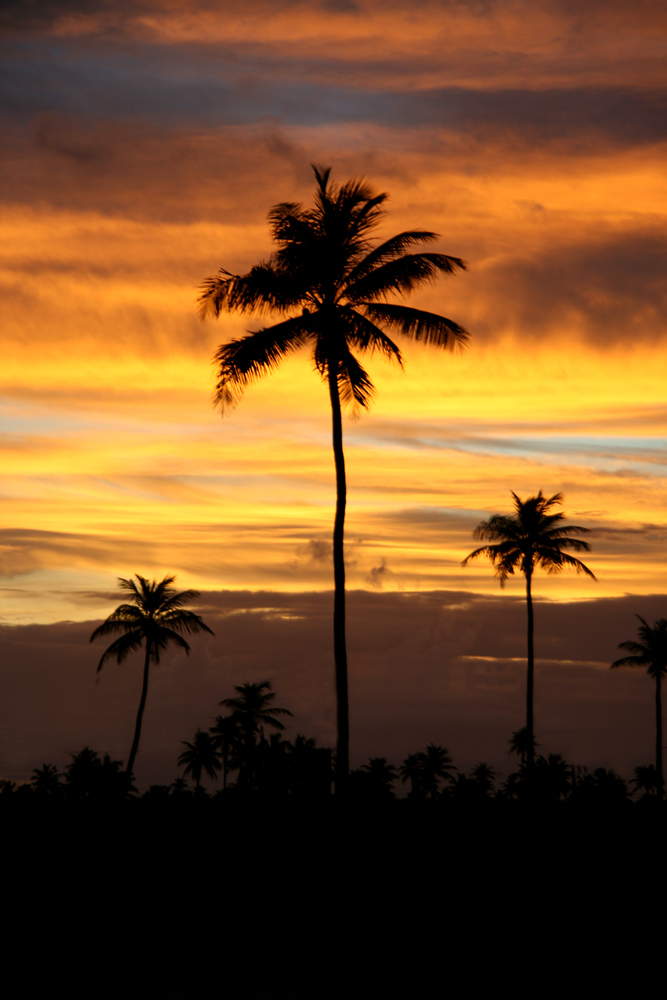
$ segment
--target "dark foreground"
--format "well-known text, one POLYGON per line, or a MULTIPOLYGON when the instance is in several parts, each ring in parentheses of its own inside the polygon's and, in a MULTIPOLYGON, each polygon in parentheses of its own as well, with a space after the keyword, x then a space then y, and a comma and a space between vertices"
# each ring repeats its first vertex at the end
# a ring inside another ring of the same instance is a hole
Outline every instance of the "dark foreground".
POLYGON ((665 812, 655 805, 573 810, 564 803, 547 807, 491 802, 482 807, 454 810, 438 803, 391 801, 370 807, 247 801, 222 810, 206 799, 141 808, 141 801, 112 807, 49 802, 3 808, 4 912, 11 926, 3 935, 6 974, 11 966, 22 984, 12 995, 118 998, 219 998, 259 1000, 299 998, 484 996, 492 992, 548 997, 562 990, 579 996, 626 983, 636 993, 657 955, 659 915, 664 899, 665 812))

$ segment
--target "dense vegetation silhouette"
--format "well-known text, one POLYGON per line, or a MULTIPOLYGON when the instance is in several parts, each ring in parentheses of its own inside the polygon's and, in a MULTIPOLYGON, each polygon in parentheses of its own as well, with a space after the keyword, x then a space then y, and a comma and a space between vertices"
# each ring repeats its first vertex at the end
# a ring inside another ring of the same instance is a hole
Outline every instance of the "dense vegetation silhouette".
POLYGON ((343 446, 342 405, 350 404, 356 409, 367 407, 374 392, 372 382, 353 352, 379 353, 401 364, 401 352, 386 331, 443 348, 465 344, 468 335, 460 325, 445 317, 387 301, 392 295, 405 295, 442 274, 450 275, 467 265, 459 258, 432 252, 407 252, 438 239, 435 233, 419 230, 404 231, 375 246, 371 236, 381 222, 387 194, 375 194, 369 184, 353 179, 339 186, 330 181, 330 168, 313 167, 317 184, 313 208, 305 209, 297 203, 279 203, 268 213, 272 236, 277 248, 271 256, 244 275, 233 275, 223 269, 202 284, 200 314, 218 316, 224 311, 261 315, 273 313, 285 319, 220 347, 214 357, 219 369, 215 400, 223 414, 236 404, 246 386, 274 370, 285 357, 310 342, 316 370, 327 384, 332 414, 332 436, 336 476, 336 508, 333 537, 334 589, 334 648, 337 712, 336 783, 340 792, 347 782, 349 769, 349 727, 345 603, 344 530, 346 502, 346 476, 343 446))
POLYGON ((538 494, 523 501, 511 490, 515 511, 515 515, 495 515, 488 521, 481 521, 473 533, 476 538, 490 543, 471 552, 461 564, 465 567, 470 561, 482 556, 489 558, 503 587, 507 578, 517 569, 524 575, 526 583, 527 633, 526 746, 526 762, 529 769, 534 763, 534 628, 532 593, 532 579, 536 568, 540 567, 553 574, 570 567, 595 579, 594 574, 584 563, 563 550, 590 551, 590 545, 581 539, 572 537, 574 533, 588 533, 589 529, 574 525, 563 526, 565 515, 561 512, 550 513, 553 508, 562 503, 562 494, 558 493, 549 498, 545 497, 540 490, 538 494))
POLYGON ((141 695, 136 718, 134 735, 127 766, 127 778, 131 781, 140 739, 142 722, 147 697, 150 663, 159 664, 161 653, 173 644, 189 654, 191 648, 182 635, 205 631, 214 634, 196 613, 184 609, 183 605, 197 598, 200 594, 193 589, 178 593, 170 586, 176 577, 167 575, 161 582, 150 581, 135 573, 138 586, 133 580, 118 578, 119 587, 129 593, 131 603, 123 603, 116 608, 104 623, 96 628, 90 638, 91 643, 99 637, 119 632, 123 634, 104 651, 97 668, 98 674, 108 659, 115 659, 119 664, 130 654, 145 645, 145 653, 141 695))
POLYGON ((651 627, 641 616, 637 615, 641 624, 638 630, 638 641, 630 640, 620 643, 619 648, 628 651, 631 655, 620 658, 612 663, 612 668, 623 667, 645 667, 648 675, 655 679, 655 723, 656 729, 655 752, 655 784, 658 796, 662 798, 664 793, 663 774, 662 723, 661 692, 661 681, 667 674, 667 619, 656 620, 651 627))

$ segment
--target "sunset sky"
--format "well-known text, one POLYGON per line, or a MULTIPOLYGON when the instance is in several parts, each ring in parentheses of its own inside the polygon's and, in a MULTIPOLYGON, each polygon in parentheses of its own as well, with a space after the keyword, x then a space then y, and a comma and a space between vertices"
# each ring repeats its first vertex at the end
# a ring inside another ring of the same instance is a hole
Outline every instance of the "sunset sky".
MULTIPOLYGON (((266 214, 275 202, 312 200, 312 162, 333 167, 334 180, 363 177, 390 196, 381 236, 414 227, 437 231, 439 251, 465 258, 470 269, 414 295, 412 303, 452 318, 471 331, 470 348, 459 354, 404 343, 404 372, 374 357, 367 363, 378 392, 371 409, 344 425, 349 487, 347 531, 348 585, 394 602, 411 593, 454 592, 495 605, 502 595, 487 563, 461 569, 479 520, 511 509, 511 494, 564 493, 567 517, 592 530, 589 564, 598 582, 568 574, 539 579, 536 589, 544 599, 625 608, 609 620, 610 647, 581 657, 601 665, 636 628, 635 612, 667 617, 667 570, 667 269, 665 155, 667 151, 666 7, 656 0, 544 0, 233 2, 15 0, 3 6, 0 284, 2 289, 2 514, 0 530, 2 621, 35 652, 34 626, 98 621, 113 609, 116 576, 177 574, 178 586, 200 588, 220 616, 220 651, 225 646, 221 591, 274 593, 270 607, 331 588, 330 540, 335 496, 328 396, 306 351, 248 390, 236 411, 223 419, 211 406, 215 346, 261 324, 236 316, 201 323, 195 310, 198 283, 221 267, 239 274, 271 253, 266 214)), ((272 675, 258 648, 252 678, 234 661, 216 689, 223 698, 230 684, 272 675)), ((518 616, 516 650, 496 654, 521 658, 523 621, 518 616)), ((507 586, 508 601, 521 601, 521 582, 507 586)))

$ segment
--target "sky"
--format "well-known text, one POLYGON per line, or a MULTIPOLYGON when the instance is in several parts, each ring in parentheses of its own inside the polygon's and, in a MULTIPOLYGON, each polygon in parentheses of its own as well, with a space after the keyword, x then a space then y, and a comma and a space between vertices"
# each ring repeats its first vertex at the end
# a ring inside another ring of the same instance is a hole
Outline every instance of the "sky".
MULTIPOLYGON (((335 498, 328 397, 306 351, 248 390, 237 409, 222 419, 211 404, 215 346, 260 325, 244 316, 201 322, 195 310, 199 284, 220 267, 239 274, 272 252, 266 215, 280 201, 311 202, 314 163, 332 167, 334 181, 362 177, 390 197, 379 238, 410 227, 439 232, 436 249, 466 259, 468 270, 423 289, 410 302, 454 319, 471 332, 470 348, 457 354, 402 342, 405 370, 368 360, 377 394, 369 411, 344 423, 348 475, 347 566, 349 588, 375 611, 366 621, 367 641, 383 632, 384 615, 401 614, 408 637, 423 628, 409 595, 425 600, 436 621, 450 606, 518 608, 512 657, 523 656, 520 580, 501 593, 488 564, 461 567, 478 521, 511 510, 511 495, 563 494, 567 518, 592 530, 589 564, 598 582, 571 574, 540 578, 535 590, 545 606, 579 623, 561 665, 573 687, 571 661, 582 663, 573 688, 585 692, 585 663, 608 664, 618 642, 635 635, 637 613, 666 616, 667 494, 665 155, 667 144, 665 65, 666 10, 660 2, 486 0, 399 2, 47 2, 19 0, 2 5, 1 287, 2 291, 0 596, 8 690, 15 690, 25 665, 63 677, 74 661, 89 664, 87 698, 100 696, 87 634, 119 602, 116 577, 177 575, 178 586, 198 588, 217 624, 218 699, 230 695, 230 684, 281 675, 286 692, 297 690, 289 669, 273 665, 256 629, 250 629, 248 661, 225 652, 242 594, 252 621, 275 620, 260 608, 291 608, 287 621, 303 622, 331 588, 330 540, 335 498), (589 642, 578 609, 610 615, 605 648, 576 653, 589 642)), ((411 749, 387 721, 405 708, 398 641, 379 664, 351 658, 352 684, 382 683, 392 704, 370 699, 353 730, 353 756, 411 749)), ((124 735, 100 723, 47 738, 46 722, 18 727, 18 702, 2 698, 12 751, 0 750, 0 764, 23 774, 40 746, 53 757, 88 741, 125 755, 124 735)), ((434 673, 414 707, 409 738, 447 743, 447 727, 429 725, 432 704, 439 704, 434 673)), ((623 702, 628 683, 651 698, 646 678, 623 680, 596 669, 623 702)), ((324 630, 317 683, 331 696, 330 655, 324 630)), ((327 739, 326 719, 304 703, 301 721, 327 739)), ((472 698, 462 755, 474 756, 475 704, 472 698)), ((170 746, 190 737, 188 720, 175 713, 170 746)), ((504 726, 505 733, 521 724, 521 685, 504 726)), ((545 613, 545 645, 569 628, 545 613)), ((154 688, 181 704, 166 670, 154 688)), ((202 719, 214 709, 196 683, 193 695, 202 719)), ((572 744, 593 759, 607 732, 600 721, 597 744, 572 744)), ((126 680, 127 714, 131 717, 139 680, 126 680)), ((72 693, 56 684, 51 699, 59 705, 72 693)), ((611 736, 598 758, 615 759, 611 736)))

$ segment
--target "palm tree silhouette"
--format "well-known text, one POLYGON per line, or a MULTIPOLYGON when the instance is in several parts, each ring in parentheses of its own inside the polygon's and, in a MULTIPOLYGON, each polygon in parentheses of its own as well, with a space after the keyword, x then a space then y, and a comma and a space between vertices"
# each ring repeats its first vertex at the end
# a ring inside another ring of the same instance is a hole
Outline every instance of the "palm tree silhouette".
POLYGON ((232 711, 232 717, 236 719, 240 734, 239 761, 240 767, 239 784, 250 785, 255 761, 257 738, 263 738, 265 725, 281 731, 286 728, 277 716, 293 716, 289 710, 271 705, 276 694, 271 689, 271 683, 267 681, 259 683, 246 683, 233 687, 238 696, 221 700, 219 705, 232 711))
POLYGON ((183 745, 187 748, 179 755, 178 762, 179 766, 185 765, 184 776, 189 774, 193 777, 197 792, 200 788, 202 772, 215 781, 222 766, 217 754, 215 739, 210 733, 197 728, 193 742, 183 741, 183 745))
POLYGON ((221 758, 223 778, 223 790, 226 790, 229 771, 238 766, 235 756, 240 738, 239 719, 234 714, 227 716, 218 715, 214 724, 209 731, 214 739, 216 748, 221 758))
POLYGON ((30 782, 34 790, 40 794, 49 795, 55 795, 60 793, 63 787, 60 780, 61 775, 56 766, 47 763, 43 763, 42 767, 33 770, 30 782))
POLYGON ((425 750, 408 756, 401 767, 399 773, 403 782, 410 780, 411 784, 411 790, 414 795, 425 794, 435 799, 439 790, 440 778, 453 781, 455 769, 452 764, 452 760, 448 753, 447 749, 435 744, 429 744, 425 750))
POLYGON ((119 664, 131 653, 137 651, 145 642, 145 655, 141 696, 137 714, 134 735, 127 766, 128 781, 131 781, 136 756, 138 749, 147 694, 150 662, 159 664, 161 654, 171 643, 182 649, 189 655, 190 646, 182 637, 182 633, 191 634, 203 631, 214 634, 196 613, 184 609, 183 605, 200 596, 196 590, 188 590, 178 594, 171 586, 176 576, 165 576, 161 582, 150 581, 135 573, 138 585, 132 580, 119 578, 118 583, 121 589, 129 592, 132 603, 125 603, 116 608, 103 624, 96 628, 89 639, 92 643, 97 637, 119 632, 124 633, 110 645, 101 657, 97 669, 98 674, 107 660, 115 658, 119 664))
POLYGON ((661 681, 667 674, 667 619, 659 619, 650 626, 641 616, 637 615, 641 625, 638 629, 638 641, 630 640, 619 644, 618 648, 628 651, 631 655, 618 659, 611 664, 611 668, 624 667, 646 667, 647 674, 654 678, 656 684, 655 699, 656 732, 655 755, 655 766, 657 790, 660 799, 663 795, 662 723, 661 696, 661 681))
POLYGON ((523 501, 512 491, 515 515, 495 515, 488 521, 479 522, 474 533, 475 538, 492 543, 474 550, 463 561, 462 566, 483 555, 489 558, 503 587, 508 577, 517 569, 524 574, 526 582, 528 657, 527 664, 526 725, 526 761, 529 769, 534 765, 534 727, 533 712, 534 690, 534 661, 532 580, 535 569, 541 567, 553 575, 568 566, 595 579, 594 574, 586 565, 563 549, 590 552, 590 545, 581 539, 572 537, 573 533, 588 533, 589 529, 574 525, 563 526, 565 515, 561 512, 551 512, 554 506, 562 504, 562 494, 558 493, 549 498, 545 497, 540 490, 538 494, 523 501))
POLYGON ((200 304, 201 315, 219 316, 222 311, 282 315, 282 321, 221 346, 215 356, 219 371, 215 399, 224 414, 236 404, 246 386, 274 370, 286 356, 311 342, 315 367, 328 387, 332 416, 332 436, 336 478, 336 508, 333 536, 334 590, 334 650, 337 709, 336 787, 343 790, 349 769, 349 728, 345 606, 344 527, 346 500, 346 479, 343 446, 341 404, 350 403, 357 409, 368 406, 374 390, 370 377, 351 351, 376 352, 401 364, 401 352, 385 331, 396 332, 415 340, 446 348, 466 343, 467 333, 460 325, 441 316, 387 301, 392 294, 405 294, 442 274, 450 274, 466 266, 461 259, 438 253, 405 251, 436 240, 436 234, 419 230, 405 231, 374 247, 370 236, 381 221, 386 194, 377 194, 364 182, 352 179, 339 187, 330 182, 330 170, 313 167, 317 183, 314 208, 306 209, 295 203, 276 204, 268 216, 277 249, 267 261, 259 263, 244 275, 233 275, 222 269, 203 283, 200 304))

